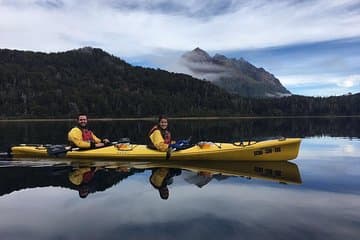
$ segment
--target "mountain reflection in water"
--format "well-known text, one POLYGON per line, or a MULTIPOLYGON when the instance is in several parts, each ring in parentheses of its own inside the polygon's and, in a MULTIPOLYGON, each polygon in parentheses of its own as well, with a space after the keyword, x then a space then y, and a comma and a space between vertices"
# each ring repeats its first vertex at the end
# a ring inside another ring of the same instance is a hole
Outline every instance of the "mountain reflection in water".
POLYGON ((201 188, 210 183, 213 179, 220 181, 232 177, 243 177, 248 179, 255 178, 273 181, 281 183, 301 184, 301 178, 297 165, 286 161, 276 162, 258 162, 254 161, 250 162, 220 161, 189 161, 173 162, 169 161, 145 162, 88 162, 81 160, 77 161, 60 163, 58 162, 54 165, 45 164, 43 161, 25 162, 3 162, 0 168, 0 196, 24 189, 50 186, 68 188, 79 192, 79 198, 86 198, 90 194, 106 190, 120 183, 133 175, 140 174, 146 171, 151 171, 151 175, 145 184, 151 184, 155 191, 159 191, 159 194, 162 199, 168 199, 170 194, 168 188, 174 181, 174 177, 178 176, 183 179, 186 183, 195 185, 201 188))

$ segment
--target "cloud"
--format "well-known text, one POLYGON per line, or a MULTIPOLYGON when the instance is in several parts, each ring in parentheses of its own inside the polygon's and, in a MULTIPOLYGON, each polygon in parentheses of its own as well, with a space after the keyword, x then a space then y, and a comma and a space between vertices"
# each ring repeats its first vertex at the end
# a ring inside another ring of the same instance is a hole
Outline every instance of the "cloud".
POLYGON ((37 4, 42 7, 51 9, 56 8, 54 9, 59 8, 60 8, 64 6, 64 3, 60 0, 39 0, 35 2, 37 4))
POLYGON ((299 94, 300 91, 302 95, 320 96, 341 95, 346 94, 349 92, 353 92, 355 93, 360 91, 360 75, 352 75, 338 76, 331 74, 327 74, 317 74, 295 75, 282 75, 278 76, 278 77, 285 87, 286 87, 295 94, 299 94))
POLYGON ((1 48, 17 48, 33 50, 56 51, 72 48, 82 47, 83 42, 93 42, 113 53, 126 57, 152 53, 160 49, 175 50, 188 50, 198 46, 208 50, 222 50, 256 48, 303 42, 308 42, 351 37, 360 35, 360 16, 351 8, 357 1, 348 0, 331 2, 323 0, 311 1, 268 1, 262 0, 246 3, 235 1, 226 1, 222 3, 215 1, 188 1, 184 3, 176 1, 147 1, 143 0, 133 1, 101 1, 89 0, 86 4, 78 0, 49 0, 7 1, 0 1, 0 29, 3 35, 0 41, 1 48))
POLYGON ((216 1, 203 1, 193 0, 187 1, 165 0, 156 0, 152 1, 142 0, 133 1, 131 0, 127 0, 119 2, 117 1, 111 0, 107 2, 112 6, 119 10, 124 11, 141 11, 148 12, 154 14, 163 14, 180 15, 188 17, 203 19, 210 18, 214 16, 221 15, 234 11, 236 11, 237 1, 230 0, 216 1))
POLYGON ((360 85, 360 75, 349 75, 351 76, 346 76, 348 77, 338 79, 337 84, 338 86, 346 88, 350 88, 355 86, 356 85, 360 85))

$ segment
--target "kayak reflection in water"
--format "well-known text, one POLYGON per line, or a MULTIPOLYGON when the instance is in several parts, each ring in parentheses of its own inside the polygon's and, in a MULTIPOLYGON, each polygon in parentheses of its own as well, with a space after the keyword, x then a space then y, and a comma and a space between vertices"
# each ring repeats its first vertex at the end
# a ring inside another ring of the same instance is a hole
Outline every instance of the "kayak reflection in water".
POLYGON ((159 191, 160 196, 163 200, 167 200, 169 197, 169 192, 168 185, 172 184, 173 182, 173 177, 181 175, 181 169, 167 168, 154 168, 156 169, 152 169, 152 173, 149 179, 150 182, 153 187, 159 191))
POLYGON ((90 149, 102 147, 103 147, 110 142, 106 138, 102 140, 97 137, 92 131, 88 129, 87 123, 88 123, 87 115, 85 114, 79 114, 77 120, 77 126, 76 126, 69 131, 68 136, 68 140, 73 147, 78 147, 84 149, 90 149))
POLYGON ((160 115, 158 119, 158 124, 152 127, 148 134, 150 141, 149 147, 153 149, 156 149, 160 151, 165 152, 167 151, 170 145, 170 144, 175 143, 175 141, 171 141, 171 134, 169 130, 168 129, 168 119, 165 115, 160 115))

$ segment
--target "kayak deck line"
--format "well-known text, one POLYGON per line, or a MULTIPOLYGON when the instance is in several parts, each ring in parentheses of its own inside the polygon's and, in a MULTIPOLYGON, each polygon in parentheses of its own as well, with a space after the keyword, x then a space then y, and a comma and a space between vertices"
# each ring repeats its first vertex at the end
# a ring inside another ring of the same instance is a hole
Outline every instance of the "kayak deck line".
MULTIPOLYGON (((261 141, 259 142, 251 141, 228 143, 197 144, 185 149, 172 152, 168 160, 202 160, 212 160, 255 161, 283 161, 295 159, 298 155, 301 139, 299 138, 289 138, 285 139, 280 139, 261 141)), ((149 148, 145 145, 133 144, 127 144, 118 144, 101 148, 85 150, 66 149, 63 153, 57 157, 71 158, 102 159, 131 160, 166 160, 166 152, 162 152, 149 148)), ((12 147, 10 152, 13 157, 28 157, 43 158, 56 157, 56 155, 49 154, 48 146, 41 145, 37 146, 20 145, 12 147)), ((61 153, 61 148, 59 152, 61 153)))

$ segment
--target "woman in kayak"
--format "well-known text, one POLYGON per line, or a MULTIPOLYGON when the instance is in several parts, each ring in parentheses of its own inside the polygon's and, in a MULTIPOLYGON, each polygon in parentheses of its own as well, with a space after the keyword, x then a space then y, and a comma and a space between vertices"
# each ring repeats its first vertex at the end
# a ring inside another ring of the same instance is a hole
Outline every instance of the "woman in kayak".
POLYGON ((174 141, 171 141, 171 134, 169 130, 168 129, 168 119, 165 115, 160 115, 158 120, 158 124, 153 127, 152 128, 149 132, 148 134, 150 141, 150 143, 149 147, 152 148, 165 152, 168 150, 170 144, 175 143, 174 141))

